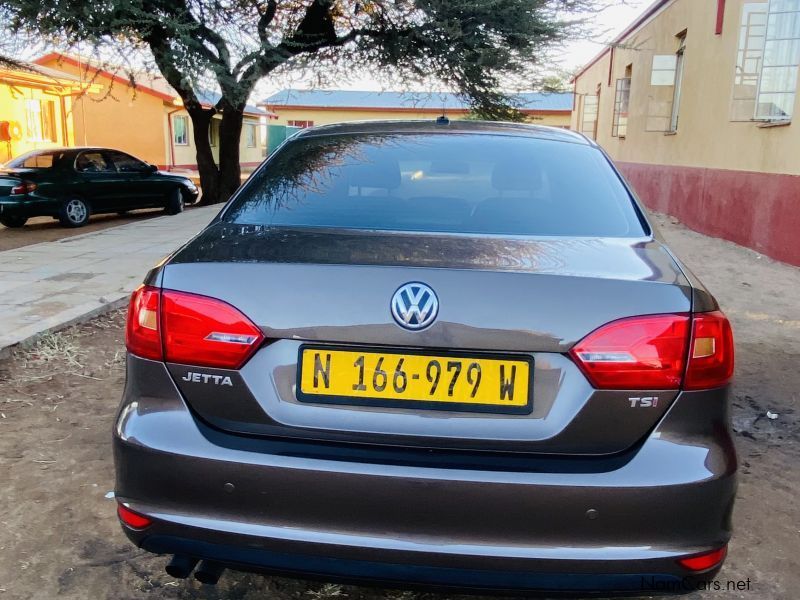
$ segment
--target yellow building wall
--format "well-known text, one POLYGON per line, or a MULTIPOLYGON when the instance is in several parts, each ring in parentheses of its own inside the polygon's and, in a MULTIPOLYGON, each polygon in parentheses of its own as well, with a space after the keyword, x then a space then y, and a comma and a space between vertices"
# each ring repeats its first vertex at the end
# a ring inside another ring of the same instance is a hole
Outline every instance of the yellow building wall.
MULTIPOLYGON (((101 74, 91 81, 102 86, 102 91, 77 100, 71 114, 75 132, 75 144, 80 145, 101 146, 122 150, 150 163, 167 167, 174 165, 186 168, 196 168, 196 148, 190 121, 187 145, 170 144, 170 131, 169 122, 175 115, 188 116, 186 111, 163 99, 119 81, 112 82, 112 78, 101 74)), ((246 147, 246 138, 243 132, 240 148, 240 162, 245 163, 259 163, 263 160, 264 146, 259 142, 255 148, 246 147)), ((53 57, 45 66, 86 78, 80 67, 53 57)), ((258 117, 245 117, 245 122, 256 125, 258 131, 259 121, 258 117)))
POLYGON ((556 114, 535 114, 527 116, 527 122, 532 124, 541 125, 564 128, 570 128, 571 118, 571 114, 567 112, 556 114))
POLYGON ((46 93, 44 90, 17 85, 13 86, 0 82, 0 121, 17 121, 21 126, 23 135, 21 140, 13 140, 9 142, 0 142, 0 164, 31 150, 53 148, 74 145, 74 139, 72 130, 64 115, 70 108, 71 98, 46 93), (32 136, 27 127, 27 112, 26 99, 50 100, 54 102, 56 141, 38 139, 32 136))
MULTIPOLYGON (((752 171, 771 173, 800 174, 800 123, 777 127, 760 127, 755 122, 731 122, 731 106, 743 0, 727 0, 723 33, 715 36, 716 3, 705 0, 674 0, 614 49, 611 82, 609 86, 610 52, 580 75, 575 82, 576 108, 572 116, 571 128, 579 130, 583 97, 601 87, 596 140, 618 161, 752 171), (687 34, 678 130, 673 135, 645 130, 648 107, 653 90, 650 85, 653 54, 673 54, 678 48, 677 35, 683 31, 687 34), (625 139, 611 136, 616 79, 624 77, 627 65, 633 66, 627 132, 625 139)), ((800 93, 794 109, 795 119, 800 119, 800 93)))
MULTIPOLYGON (((240 153, 240 164, 246 167, 258 165, 264 159, 265 149, 264 141, 260 133, 260 118, 245 115, 239 147, 240 153), (256 147, 247 147, 246 127, 251 125, 256 127, 256 147)), ((188 123, 188 145, 174 145, 174 165, 181 167, 186 167, 190 165, 196 165, 196 148, 194 134, 191 127, 191 119, 188 123)), ((184 110, 167 109, 164 112, 164 120, 165 142, 169 144, 169 134, 168 119, 174 120, 176 116, 183 116, 188 118, 188 113, 184 110)), ((212 151, 216 161, 219 157, 219 149, 218 144, 212 146, 212 151)), ((174 136, 174 126, 172 130, 174 136)))
MULTIPOLYGON (((163 124, 164 100, 144 92, 120 81, 113 82, 110 77, 100 75, 90 80, 102 86, 102 90, 76 99, 70 116, 74 124, 76 145, 100 146, 118 149, 133 155, 151 164, 166 165, 168 157, 162 130, 163 124)), ((65 61, 54 58, 43 65, 80 77, 87 78, 82 69, 65 61)))
MULTIPOLYGON (((269 106, 270 110, 278 115, 278 119, 269 120, 269 125, 287 125, 289 120, 313 121, 315 125, 321 125, 353 121, 386 120, 431 120, 441 115, 441 111, 436 110, 404 111, 378 110, 352 110, 313 108, 305 109, 294 109, 269 106)), ((558 114, 538 114, 529 116, 528 121, 536 124, 560 127, 570 127, 570 112, 565 112, 558 114)), ((463 119, 468 113, 449 111, 446 113, 450 119, 463 119)))

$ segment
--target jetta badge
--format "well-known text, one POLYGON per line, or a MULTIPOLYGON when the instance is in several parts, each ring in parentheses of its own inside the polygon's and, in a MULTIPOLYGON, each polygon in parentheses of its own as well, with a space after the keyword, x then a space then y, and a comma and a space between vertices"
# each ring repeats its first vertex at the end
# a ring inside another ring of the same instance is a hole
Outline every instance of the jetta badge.
POLYGON ((394 318, 401 327, 412 330, 421 330, 432 324, 438 313, 439 304, 437 296, 431 288, 424 283, 416 282, 409 282, 400 287, 394 294, 391 301, 391 311, 394 318))

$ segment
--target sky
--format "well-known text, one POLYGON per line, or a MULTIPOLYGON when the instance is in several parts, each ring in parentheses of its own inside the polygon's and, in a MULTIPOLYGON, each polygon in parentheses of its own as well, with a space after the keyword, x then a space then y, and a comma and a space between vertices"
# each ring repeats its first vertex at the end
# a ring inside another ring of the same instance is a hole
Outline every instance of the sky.
POLYGON ((652 0, 616 0, 616 2, 609 2, 610 6, 604 10, 593 19, 596 23, 598 33, 594 39, 590 39, 572 42, 565 48, 563 60, 565 69, 571 71, 589 61, 604 48, 604 44, 608 42, 621 32, 652 4, 652 0))

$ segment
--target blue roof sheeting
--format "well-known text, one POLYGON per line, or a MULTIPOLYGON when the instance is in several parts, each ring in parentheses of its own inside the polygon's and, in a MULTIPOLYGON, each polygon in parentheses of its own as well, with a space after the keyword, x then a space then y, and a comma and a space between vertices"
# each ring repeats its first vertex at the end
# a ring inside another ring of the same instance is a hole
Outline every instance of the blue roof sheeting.
MULTIPOLYGON (((212 91, 204 90, 198 90, 196 93, 198 99, 201 103, 213 106, 217 104, 221 98, 221 94, 212 91)), ((267 112, 263 108, 248 104, 245 109, 246 113, 262 115, 267 115, 267 112)))
MULTIPOLYGON (((261 104, 270 107, 295 106, 327 108, 396 109, 449 109, 454 110, 470 108, 469 104, 455 94, 447 92, 386 92, 335 90, 310 90, 284 89, 264 99, 261 104)), ((562 111, 571 111, 573 106, 573 92, 530 92, 515 95, 519 100, 521 110, 562 111)))

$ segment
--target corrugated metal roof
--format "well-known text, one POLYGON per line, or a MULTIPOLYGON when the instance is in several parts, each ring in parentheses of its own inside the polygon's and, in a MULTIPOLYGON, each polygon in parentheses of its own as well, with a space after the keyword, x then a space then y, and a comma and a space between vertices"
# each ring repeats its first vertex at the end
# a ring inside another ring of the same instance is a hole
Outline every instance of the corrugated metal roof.
MULTIPOLYGON (((455 94, 446 92, 402 92, 388 91, 384 92, 337 90, 310 90, 284 89, 264 99, 261 103, 270 107, 297 106, 326 108, 421 109, 435 110, 442 109, 459 110, 470 109, 469 104, 455 94)), ((574 95, 570 92, 553 93, 532 92, 515 95, 521 102, 522 110, 562 111, 572 111, 574 95)))
MULTIPOLYGON (((64 78, 79 80, 79 78, 59 70, 42 66, 37 63, 46 62, 51 60, 63 61, 79 67, 83 70, 87 67, 98 71, 108 77, 116 78, 123 82, 132 83, 128 77, 135 77, 136 86, 140 89, 154 93, 164 100, 175 102, 179 99, 179 95, 161 75, 149 71, 129 72, 125 69, 101 63, 94 59, 62 53, 53 52, 37 58, 33 66, 43 74, 47 71, 52 76, 57 75, 64 78)), ((201 103, 207 105, 214 105, 219 101, 221 94, 199 88, 196 93, 201 103)), ((273 116, 257 106, 248 103, 244 112, 248 114, 262 116, 273 116)), ((88 74, 90 79, 94 74, 88 74)))
POLYGON ((16 61, 18 67, 6 66, 0 66, 0 71, 6 74, 13 74, 24 78, 26 76, 39 76, 51 80, 52 83, 79 83, 79 78, 70 74, 40 65, 33 63, 22 61, 16 61))
MULTIPOLYGON (((213 106, 217 104, 222 96, 219 93, 206 90, 198 90, 196 93, 198 99, 201 103, 213 106)), ((253 105, 247 104, 244 113, 266 116, 268 113, 263 109, 253 105)))
POLYGON ((47 77, 49 77, 58 80, 64 80, 76 82, 79 82, 79 78, 73 75, 55 69, 32 63, 22 63, 28 68, 35 72, 47 77))

